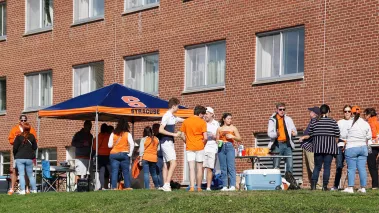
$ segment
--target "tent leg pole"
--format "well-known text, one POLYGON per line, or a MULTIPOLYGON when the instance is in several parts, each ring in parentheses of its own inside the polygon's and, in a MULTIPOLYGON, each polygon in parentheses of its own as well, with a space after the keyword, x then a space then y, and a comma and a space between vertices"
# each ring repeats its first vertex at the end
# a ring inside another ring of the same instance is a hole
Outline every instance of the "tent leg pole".
POLYGON ((99 180, 98 164, 98 112, 96 112, 96 118, 95 122, 96 130, 96 159, 95 157, 96 161, 96 165, 95 180, 95 191, 96 191, 99 189, 96 187, 97 183, 98 179, 99 180))
MULTIPOLYGON (((39 139, 40 133, 40 118, 38 112, 37 114, 37 140, 39 139)), ((38 152, 39 151, 38 147, 37 147, 35 155, 36 157, 36 163, 35 167, 37 166, 38 152)), ((35 178, 37 176, 36 173, 37 172, 35 169, 34 174, 35 178)))

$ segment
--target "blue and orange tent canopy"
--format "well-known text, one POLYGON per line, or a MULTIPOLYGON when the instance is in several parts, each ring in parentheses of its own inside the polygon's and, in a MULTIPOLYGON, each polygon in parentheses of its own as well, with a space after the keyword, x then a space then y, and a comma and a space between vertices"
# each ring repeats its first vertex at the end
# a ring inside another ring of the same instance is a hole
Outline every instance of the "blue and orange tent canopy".
MULTIPOLYGON (((98 121, 115 121, 121 117, 125 117, 130 121, 149 121, 160 120, 160 119, 168 109, 168 101, 164 100, 152 95, 115 83, 92 92, 76 97, 39 111, 39 117, 76 120, 95 120, 96 113, 98 113, 98 121)), ((181 117, 188 117, 192 115, 194 111, 179 105, 179 109, 175 115, 181 117)))

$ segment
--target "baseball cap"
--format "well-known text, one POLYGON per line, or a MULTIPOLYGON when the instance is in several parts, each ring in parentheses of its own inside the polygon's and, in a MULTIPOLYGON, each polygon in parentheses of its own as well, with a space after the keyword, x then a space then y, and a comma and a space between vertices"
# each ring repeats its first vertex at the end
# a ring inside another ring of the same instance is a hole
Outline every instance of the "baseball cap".
POLYGON ((354 113, 360 113, 360 107, 358 106, 353 106, 351 112, 354 113))
POLYGON ((206 112, 210 112, 210 113, 214 114, 214 109, 210 107, 206 107, 206 112))
POLYGON ((318 115, 320 115, 320 108, 316 106, 315 107, 309 108, 308 109, 308 110, 313 112, 317 114, 318 115))

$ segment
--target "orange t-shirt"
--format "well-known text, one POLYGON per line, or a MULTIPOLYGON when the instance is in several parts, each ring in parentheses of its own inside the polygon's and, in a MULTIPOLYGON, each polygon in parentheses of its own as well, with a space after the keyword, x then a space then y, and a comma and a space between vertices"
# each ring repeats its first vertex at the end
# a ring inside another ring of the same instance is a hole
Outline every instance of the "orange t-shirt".
POLYGON ((150 162, 158 162, 157 151, 159 143, 159 141, 157 137, 156 138, 155 136, 153 141, 151 141, 151 137, 147 137, 144 143, 144 153, 142 157, 142 159, 150 162))
MULTIPOLYGON (((16 137, 17 136, 21 134, 23 132, 20 129, 20 125, 18 124, 16 125, 12 128, 8 137, 8 140, 11 145, 13 145, 14 141, 16 137)), ((37 134, 33 127, 32 128, 31 126, 30 133, 34 135, 36 139, 36 142, 38 142, 37 138, 37 134)))
POLYGON ((278 130, 279 136, 277 140, 280 141, 285 141, 287 140, 285 132, 284 123, 284 117, 282 117, 278 115, 276 115, 276 116, 278 123, 278 130))
MULTIPOLYGON (((98 138, 98 142, 99 146, 98 151, 98 155, 101 155, 106 156, 110 155, 111 148, 108 148, 108 143, 110 135, 109 133, 99 133, 98 138)), ((96 138, 94 138, 93 143, 93 150, 96 150, 96 138)))
POLYGON ((372 117, 371 116, 368 120, 368 122, 371 128, 372 134, 372 139, 376 139, 378 134, 379 134, 379 123, 376 116, 372 117))
POLYGON ((111 154, 116 154, 122 152, 129 152, 129 148, 128 135, 130 133, 125 132, 121 135, 122 136, 114 134, 113 137, 113 147, 110 153, 111 154), (118 142, 118 140, 121 137, 121 138, 118 142))
POLYGON ((185 135, 186 137, 186 150, 192 151, 196 151, 203 150, 205 145, 204 142, 204 137, 203 133, 207 132, 207 125, 205 121, 204 120, 197 116, 193 116, 188 118, 183 122, 183 123, 180 129, 185 135))

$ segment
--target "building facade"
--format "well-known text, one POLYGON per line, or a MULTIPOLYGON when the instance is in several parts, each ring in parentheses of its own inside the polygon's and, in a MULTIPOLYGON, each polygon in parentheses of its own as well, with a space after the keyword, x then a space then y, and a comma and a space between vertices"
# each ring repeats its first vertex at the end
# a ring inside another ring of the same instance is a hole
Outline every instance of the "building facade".
MULTIPOLYGON (((33 126, 37 126, 37 110, 116 82, 165 98, 178 97, 184 105, 191 108, 198 104, 214 107, 218 119, 224 111, 232 113, 234 123, 240 131, 245 147, 262 146, 268 140, 266 135, 268 119, 274 111, 274 104, 279 101, 287 103, 287 114, 292 117, 298 130, 304 130, 309 120, 307 108, 325 103, 331 105, 332 117, 338 120, 342 118, 342 108, 345 104, 358 105, 362 107, 379 107, 374 98, 378 94, 379 66, 379 16, 379 2, 375 0, 363 1, 335 1, 325 0, 303 1, 187 0, 116 0, 112 1, 96 0, 70 0, 66 1, 48 0, 0 0, 0 132, 1 174, 7 173, 10 161, 9 155, 11 148, 6 138, 12 126, 17 124, 19 115, 25 112, 33 126)), ((71 158, 71 136, 82 127, 82 122, 61 120, 42 119, 39 139, 40 157, 56 163, 71 158)), ((184 143, 178 140, 176 146, 178 157, 178 167, 174 179, 182 183, 188 181, 184 156, 184 143)), ((307 187, 308 182, 301 150, 296 155, 295 171, 307 187)), ((244 160, 237 160, 238 173, 252 166, 244 160)), ((141 137, 143 124, 138 124, 135 138, 141 137)), ((331 180, 335 180, 332 172, 331 180)))

